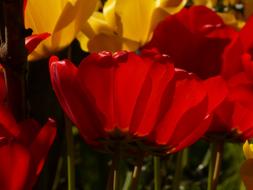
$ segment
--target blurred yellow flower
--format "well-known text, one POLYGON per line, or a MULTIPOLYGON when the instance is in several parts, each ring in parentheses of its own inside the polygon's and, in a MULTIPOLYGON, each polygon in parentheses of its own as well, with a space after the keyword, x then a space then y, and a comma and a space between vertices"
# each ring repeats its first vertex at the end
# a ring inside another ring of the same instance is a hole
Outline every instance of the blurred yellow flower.
POLYGON ((253 190, 253 144, 249 144, 247 140, 243 146, 243 148, 244 154, 247 160, 243 163, 240 170, 240 174, 245 186, 247 190, 253 190))
POLYGON ((48 56, 52 53, 60 50, 69 45, 75 37, 81 26, 90 16, 94 11, 96 7, 97 0, 28 0, 26 9, 25 14, 25 24, 27 28, 32 28, 33 32, 37 34, 47 32, 51 33, 51 37, 41 43, 29 56, 29 60, 36 60, 48 56))
POLYGON ((249 16, 253 14, 253 0, 223 0, 222 2, 217 0, 193 0, 193 4, 196 5, 204 5, 210 8, 217 8, 215 7, 219 4, 218 3, 228 8, 227 11, 225 8, 225 12, 219 14, 222 18, 226 24, 230 25, 238 29, 240 29, 244 26, 245 22, 249 16), (243 9, 243 11, 235 11, 235 8, 243 9), (230 8, 233 7, 235 7, 234 8, 230 8))
POLYGON ((150 38, 153 30, 157 23, 161 20, 166 16, 177 12, 183 8, 187 2, 187 0, 108 0, 105 4, 102 12, 95 12, 92 16, 87 23, 83 24, 82 28, 82 32, 79 32, 78 39, 80 43, 83 50, 92 52, 97 51, 105 50, 112 51, 121 50, 119 49, 135 51, 139 47, 145 44, 150 38))

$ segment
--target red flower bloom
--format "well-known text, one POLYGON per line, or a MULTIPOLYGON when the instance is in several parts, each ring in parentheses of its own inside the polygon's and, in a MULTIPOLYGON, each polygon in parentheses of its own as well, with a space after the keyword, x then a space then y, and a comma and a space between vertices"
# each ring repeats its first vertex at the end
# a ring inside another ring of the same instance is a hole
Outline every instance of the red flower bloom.
POLYGON ((55 122, 50 119, 45 126, 41 128, 38 123, 33 120, 27 120, 21 123, 17 123, 6 106, 4 101, 7 95, 7 91, 3 75, 3 71, 0 74, 0 144, 0 190, 20 190, 22 189, 31 190, 42 168, 47 154, 56 134, 55 122))
POLYGON ((139 56, 133 53, 121 52, 117 52, 113 54, 106 52, 94 53, 83 60, 78 68, 67 60, 59 61, 57 57, 52 57, 50 61, 50 71, 53 88, 63 109, 74 123, 76 124, 87 143, 104 148, 103 143, 121 139, 121 142, 132 142, 144 140, 155 147, 166 146, 165 151, 176 151, 195 142, 207 130, 209 118, 207 110, 212 109, 207 100, 206 87, 196 77, 181 70, 175 70, 167 57, 151 51, 139 56))
POLYGON ((154 32, 151 42, 145 48, 153 47, 157 48, 161 53, 165 53, 171 57, 176 67, 185 69, 186 70, 197 74, 200 78, 204 79, 219 74, 222 64, 222 56, 225 48, 237 34, 231 27, 225 25, 220 17, 214 11, 202 6, 194 6, 188 9, 184 9, 175 15, 169 16, 162 21, 157 27, 154 32))
MULTIPOLYGON (((253 131, 251 131, 252 123, 250 118, 252 115, 251 110, 243 105, 242 102, 247 100, 251 96, 251 92, 243 95, 239 89, 243 87, 237 84, 246 82, 243 76, 238 76, 233 79, 231 77, 242 68, 241 59, 243 49, 247 49, 253 40, 247 40, 250 33, 250 27, 245 27, 239 34, 230 27, 225 25, 220 17, 214 12, 205 7, 198 6, 183 10, 177 14, 168 17, 157 26, 151 41, 145 48, 157 48, 162 53, 168 54, 174 62, 176 66, 193 72, 199 77, 203 79, 208 83, 215 76, 220 78, 216 85, 220 86, 220 91, 224 96, 218 95, 209 89, 208 94, 211 101, 219 100, 215 107, 214 113, 214 117, 208 133, 217 133, 222 134, 222 138, 233 137, 244 139, 252 137, 253 131), (226 93, 228 87, 229 92, 226 93)), ((248 72, 252 71, 249 61, 243 65, 247 68, 248 72)), ((248 55, 244 55, 244 60, 248 60, 248 55)))
POLYGON ((28 120, 24 122, 17 124, 13 117, 8 110, 4 106, 0 106, 0 171, 0 190, 20 190, 22 189, 31 190, 37 178, 41 171, 47 154, 56 134, 55 122, 53 120, 49 120, 45 126, 41 128, 38 123, 33 120, 28 120))

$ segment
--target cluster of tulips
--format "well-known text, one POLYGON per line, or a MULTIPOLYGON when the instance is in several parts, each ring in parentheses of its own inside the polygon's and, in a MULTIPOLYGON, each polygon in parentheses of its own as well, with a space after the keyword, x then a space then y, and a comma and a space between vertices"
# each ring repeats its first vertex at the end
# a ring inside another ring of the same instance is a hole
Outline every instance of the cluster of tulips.
MULTIPOLYGON (((78 129, 79 133, 87 144, 99 151, 111 154, 113 158, 111 166, 112 170, 107 189, 121 190, 117 175, 119 159, 129 156, 138 160, 149 155, 155 156, 156 161, 161 156, 175 153, 191 145, 202 138, 214 144, 214 168, 210 168, 213 179, 207 189, 214 190, 217 185, 217 175, 216 166, 220 164, 219 152, 224 142, 242 143, 253 137, 253 19, 250 14, 253 9, 253 4, 246 0, 240 4, 235 1, 224 1, 223 7, 218 1, 210 0, 203 1, 137 0, 109 0, 104 3, 95 0, 53 1, 28 0, 24 2, 26 28, 33 29, 33 35, 27 37, 25 41, 29 61, 32 61, 47 57, 52 87, 63 111, 78 129), (90 53, 77 66, 70 61, 71 57, 62 60, 52 55, 68 46, 74 38, 78 39, 83 50, 90 53), (244 14, 234 14, 235 10, 230 8, 244 5, 244 14), (214 8, 221 6, 225 10, 220 13, 215 12, 214 8), (46 10, 54 9, 50 16, 46 10)), ((52 118, 42 127, 30 117, 17 122, 12 112, 8 88, 10 77, 7 72, 8 60, 0 67, 0 190, 28 190, 32 188, 43 167, 48 152, 56 135, 56 124, 52 118)), ((241 167, 241 175, 247 189, 251 190, 253 186, 250 170, 253 170, 253 149, 247 141, 243 147, 247 160, 241 167)), ((131 188, 137 190, 139 174, 142 168, 137 164, 132 180, 131 188)), ((159 190, 159 183, 154 189, 159 190)))

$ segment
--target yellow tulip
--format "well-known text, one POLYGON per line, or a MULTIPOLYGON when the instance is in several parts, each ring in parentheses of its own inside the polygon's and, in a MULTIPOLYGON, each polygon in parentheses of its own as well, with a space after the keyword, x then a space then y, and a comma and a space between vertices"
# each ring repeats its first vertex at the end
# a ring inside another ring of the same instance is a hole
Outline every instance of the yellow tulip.
POLYGON ((28 1, 25 13, 25 26, 32 29, 35 34, 47 32, 52 35, 46 40, 41 43, 32 53, 29 57, 29 60, 36 60, 41 58, 46 57, 53 53, 62 49, 70 44, 80 29, 81 25, 89 18, 96 8, 97 0, 28 0, 28 1))
POLYGON ((247 160, 243 163, 240 170, 240 174, 245 186, 247 190, 253 190, 253 144, 249 144, 247 140, 243 146, 243 148, 244 154, 247 160))
POLYGON ((150 40, 151 36, 153 30, 160 20, 161 20, 166 16, 177 12, 183 8, 187 2, 187 0, 108 0, 105 4, 103 8, 103 12, 95 12, 88 21, 89 22, 83 24, 82 28, 82 32, 78 33, 78 39, 80 43, 83 50, 92 52, 97 51, 106 50, 111 51, 122 50, 128 50, 133 51, 137 49, 144 44, 150 40))

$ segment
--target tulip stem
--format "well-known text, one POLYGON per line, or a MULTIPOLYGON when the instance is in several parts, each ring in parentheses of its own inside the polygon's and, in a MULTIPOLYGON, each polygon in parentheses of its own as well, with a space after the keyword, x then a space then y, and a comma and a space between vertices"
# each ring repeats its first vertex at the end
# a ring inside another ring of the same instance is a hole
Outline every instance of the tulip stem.
POLYGON ((161 189, 160 174, 160 157, 156 156, 154 156, 154 190, 159 190, 161 189))
POLYGON ((211 159, 209 163, 208 183, 208 190, 216 190, 218 183, 218 179, 220 172, 221 163, 223 151, 223 142, 214 142, 216 143, 211 143, 210 147, 211 149, 211 159))
POLYGON ((108 180, 107 185, 107 190, 120 190, 120 148, 117 148, 119 149, 115 151, 113 155, 112 162, 110 169, 110 171, 108 180))
POLYGON ((25 78, 26 72, 27 53, 25 47, 25 32, 23 14, 23 1, 19 0, 5 0, 1 2, 0 10, 1 14, 0 25, 1 43, 6 45, 0 47, 0 61, 6 71, 8 91, 8 105, 11 110, 17 121, 23 121, 26 117, 26 99, 25 94, 26 86, 26 82, 25 78))
POLYGON ((58 161, 56 172, 55 177, 52 188, 52 190, 57 190, 58 188, 58 186, 60 182, 61 176, 61 172, 63 164, 63 157, 60 157, 58 161))
POLYGON ((75 190, 75 167, 74 150, 73 136, 72 129, 72 124, 69 119, 65 116, 65 131, 66 135, 67 151, 67 160, 68 178, 68 190, 75 190))
POLYGON ((183 157, 185 153, 184 154, 184 150, 181 151, 177 153, 177 157, 176 166, 175 173, 173 181, 172 188, 173 190, 177 190, 179 189, 180 181, 182 173, 183 165, 183 157))
POLYGON ((143 162, 143 156, 140 156, 137 160, 137 162, 135 166, 134 167, 133 173, 132 175, 131 186, 131 190, 137 190, 138 188, 138 183, 141 172, 141 170, 143 162))

